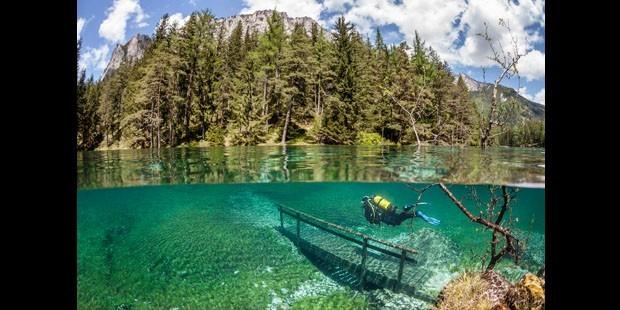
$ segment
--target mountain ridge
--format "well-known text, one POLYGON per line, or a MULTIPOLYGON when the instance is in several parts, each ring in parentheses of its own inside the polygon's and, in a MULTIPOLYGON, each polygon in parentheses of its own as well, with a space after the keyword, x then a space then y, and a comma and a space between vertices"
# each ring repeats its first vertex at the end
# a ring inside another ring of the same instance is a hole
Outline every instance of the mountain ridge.
MULTIPOLYGON (((544 121, 545 115, 545 106, 541 104, 528 99, 518 93, 518 91, 513 88, 499 84, 498 88, 499 100, 503 102, 510 99, 514 100, 523 108, 521 112, 522 117, 529 119, 542 120, 544 121)), ((465 84, 467 86, 470 97, 478 107, 484 110, 489 106, 492 99, 493 84, 476 80, 464 73, 460 73, 455 76, 455 84, 459 77, 462 77, 465 84)))

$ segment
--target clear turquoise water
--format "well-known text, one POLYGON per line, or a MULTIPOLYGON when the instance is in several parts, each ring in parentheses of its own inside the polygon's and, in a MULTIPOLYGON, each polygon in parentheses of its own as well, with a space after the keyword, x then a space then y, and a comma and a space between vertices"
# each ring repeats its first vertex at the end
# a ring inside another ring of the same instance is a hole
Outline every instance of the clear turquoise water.
MULTIPOLYGON (((276 202, 377 237, 407 244, 419 250, 420 268, 430 271, 432 276, 420 289, 433 294, 459 271, 480 267, 480 257, 488 247, 490 233, 469 222, 438 188, 430 190, 423 198, 432 205, 422 207, 427 214, 443 221, 439 227, 431 226, 421 221, 407 222, 399 227, 371 226, 364 219, 360 205, 362 195, 381 194, 400 206, 415 200, 418 195, 402 183, 394 182, 287 182, 282 183, 210 184, 161 185, 87 189, 78 190, 78 305, 80 309, 252 309, 276 308, 285 304, 298 308, 332 309, 355 308, 373 308, 372 298, 366 293, 357 291, 333 280, 297 251, 293 244, 275 229, 279 224, 276 202)), ((515 220, 514 230, 529 241, 525 257, 520 267, 507 260, 501 262, 497 269, 513 280, 528 271, 536 272, 544 262, 544 188, 520 188, 510 216, 515 220)), ((450 189, 473 210, 477 210, 474 203, 466 198, 469 186, 451 185, 450 189)), ((484 199, 487 186, 475 186, 484 199)))

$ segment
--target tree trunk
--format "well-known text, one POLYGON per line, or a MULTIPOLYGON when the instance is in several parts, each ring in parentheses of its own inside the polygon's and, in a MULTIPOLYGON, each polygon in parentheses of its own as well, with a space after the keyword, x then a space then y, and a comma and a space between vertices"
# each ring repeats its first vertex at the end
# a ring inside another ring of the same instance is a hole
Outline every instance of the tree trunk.
POLYGON ((390 95, 391 99, 408 115, 413 128, 417 143, 417 146, 419 149, 420 145, 420 140, 419 135, 415 126, 415 120, 413 116, 413 110, 411 111, 407 110, 393 95, 390 95))
POLYGON ((321 77, 319 76, 317 88, 317 115, 321 115, 321 77))
POLYGON ((201 140, 205 140, 205 131, 206 124, 205 117, 206 101, 204 93, 204 91, 201 91, 200 98, 200 103, 199 108, 200 112, 200 116, 201 136, 201 140))
MULTIPOLYGON (((275 71, 275 75, 274 86, 272 95, 275 94, 277 94, 277 85, 279 77, 279 71, 276 65, 275 71)), ((280 101, 279 100, 279 96, 276 95, 276 100, 274 108, 274 112, 279 119, 280 114, 276 112, 280 109, 279 105, 280 101)))
POLYGON ((489 139, 493 124, 496 122, 494 121, 495 115, 495 111, 497 107, 498 101, 497 103, 497 98, 498 86, 509 71, 512 66, 516 66, 516 63, 511 64, 513 65, 507 67, 497 79, 495 80, 494 85, 492 99, 491 103, 490 108, 489 118, 485 127, 481 135, 481 149, 485 149, 488 143, 488 139, 489 139))
POLYGON ((497 104, 497 93, 498 83, 497 80, 494 86, 493 93, 490 108, 489 118, 481 136, 481 148, 484 149, 487 147, 490 134, 494 122, 495 112, 497 104))
POLYGON ((189 129, 191 104, 192 98, 191 99, 192 94, 191 90, 192 82, 192 75, 190 72, 187 91, 186 93, 187 103, 185 107, 185 127, 184 129, 185 133, 185 137, 186 143, 189 143, 189 129))
POLYGON ((159 103, 158 106, 158 119, 157 136, 157 148, 159 149, 161 146, 161 136, 160 123, 159 123, 161 118, 160 116, 159 107, 159 103))
POLYGON ((286 117, 281 140, 281 144, 284 145, 285 145, 288 126, 289 125, 290 117, 292 106, 292 101, 289 101, 287 109, 286 117))
POLYGON ((170 114, 168 117, 169 118, 168 122, 169 128, 169 140, 168 144, 169 146, 173 146, 173 133, 172 122, 172 118, 170 114))
MULTIPOLYGON (((203 120, 201 123, 201 139, 204 140, 205 140, 205 125, 203 120)), ((204 118, 204 115, 201 117, 204 118)))
POLYGON ((150 137, 151 139, 149 147, 151 150, 154 146, 154 125, 155 121, 154 118, 155 114, 154 107, 155 103, 152 99, 151 102, 151 106, 149 116, 150 119, 149 120, 150 137))
POLYGON ((410 116, 410 120, 412 124, 412 128, 413 128, 416 139, 417 146, 419 147, 420 145, 420 139, 417 130, 415 126, 415 121, 411 113, 410 116))
POLYGON ((248 76, 249 97, 249 104, 248 102, 249 109, 245 108, 251 112, 252 112, 254 108, 253 97, 253 90, 252 86, 253 86, 251 81, 253 80, 251 76, 248 76))
POLYGON ((161 137, 160 128, 161 126, 160 121, 161 117, 160 100, 161 102, 160 93, 160 86, 158 83, 158 88, 157 107, 157 147, 159 150, 161 143, 160 144, 161 137))
POLYGON ((263 108, 262 114, 263 118, 266 114, 267 106, 267 79, 265 76, 263 83, 263 108))

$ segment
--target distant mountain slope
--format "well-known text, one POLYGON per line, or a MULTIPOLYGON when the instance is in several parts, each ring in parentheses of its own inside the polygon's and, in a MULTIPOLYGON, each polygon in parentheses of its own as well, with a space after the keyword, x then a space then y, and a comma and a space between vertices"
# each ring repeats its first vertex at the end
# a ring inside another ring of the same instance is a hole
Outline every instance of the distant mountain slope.
MULTIPOLYGON (((515 89, 500 85, 498 89, 499 96, 501 101, 510 100, 514 100, 523 108, 522 117, 527 119, 544 120, 545 116, 545 106, 543 105, 529 100, 517 93, 515 89)), ((471 99, 480 107, 485 110, 490 106, 493 90, 493 84, 481 82, 474 79, 465 74, 460 74, 469 90, 471 99)), ((455 77, 457 80, 459 75, 455 77)))

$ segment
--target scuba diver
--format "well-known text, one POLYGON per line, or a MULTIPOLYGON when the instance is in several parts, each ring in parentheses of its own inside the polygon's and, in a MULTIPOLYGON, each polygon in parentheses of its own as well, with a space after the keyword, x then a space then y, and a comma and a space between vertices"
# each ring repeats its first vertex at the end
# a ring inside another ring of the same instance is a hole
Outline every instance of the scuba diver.
POLYGON ((364 196, 362 199, 362 206, 364 209, 364 214, 369 223, 376 224, 383 222, 389 225, 396 226, 400 225, 404 221, 410 218, 418 217, 433 225, 438 225, 440 221, 424 214, 415 208, 419 205, 424 205, 429 203, 421 202, 405 205, 402 212, 399 213, 396 206, 381 196, 373 195, 372 197, 364 196))

